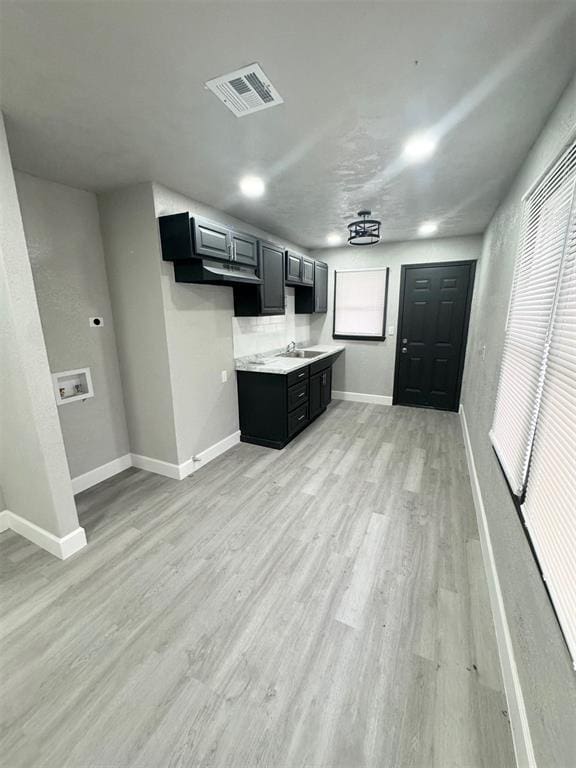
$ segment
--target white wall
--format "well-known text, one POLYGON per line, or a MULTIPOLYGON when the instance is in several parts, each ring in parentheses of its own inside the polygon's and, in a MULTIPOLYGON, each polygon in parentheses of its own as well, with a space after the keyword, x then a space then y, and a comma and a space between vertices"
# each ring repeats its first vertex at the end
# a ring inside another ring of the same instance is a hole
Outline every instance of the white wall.
POLYGON ((102 194, 98 198, 103 242, 118 346, 131 453, 171 463, 178 463, 170 366, 161 281, 161 269, 152 185, 145 183, 102 194))
POLYGON ((312 256, 328 263, 329 268, 328 281, 328 312, 324 315, 314 315, 311 326, 312 338, 315 343, 335 343, 344 344, 346 349, 334 366, 333 381, 334 390, 391 397, 393 393, 396 339, 398 315, 401 266, 407 264, 478 259, 481 252, 482 236, 470 236, 383 244, 370 247, 346 247, 317 251, 312 256), (373 341, 334 341, 332 337, 333 323, 333 294, 335 269, 382 267, 390 267, 386 327, 394 326, 394 335, 381 342, 373 341))
POLYGON ((263 354, 285 349, 290 342, 294 341, 299 345, 305 345, 310 342, 311 334, 311 314, 295 314, 295 289, 288 286, 285 290, 286 298, 286 315, 277 315, 266 317, 233 317, 232 321, 234 352, 235 359, 258 354, 263 354))
POLYGON ((78 529, 78 521, 60 427, 58 419, 43 336, 3 120, 0 112, 0 197, 2 201, 0 227, 0 479, 6 508, 58 538, 78 529))
POLYGON ((498 209, 486 233, 483 251, 477 271, 462 396, 498 574, 537 764, 546 768, 563 768, 576 764, 576 677, 555 615, 511 497, 488 437, 492 421, 503 347, 505 326, 522 217, 522 197, 546 170, 576 131, 576 78, 570 85, 523 166, 508 195, 498 209), (485 346, 485 359, 480 353, 485 346))
POLYGON ((71 477, 75 477, 125 455, 129 451, 128 439, 113 320, 101 239, 97 202, 94 194, 16 172, 15 177, 50 369, 54 372, 90 366, 95 397, 79 402, 69 403, 58 408, 71 477), (102 316, 105 324, 97 328, 89 326, 89 317, 102 316))

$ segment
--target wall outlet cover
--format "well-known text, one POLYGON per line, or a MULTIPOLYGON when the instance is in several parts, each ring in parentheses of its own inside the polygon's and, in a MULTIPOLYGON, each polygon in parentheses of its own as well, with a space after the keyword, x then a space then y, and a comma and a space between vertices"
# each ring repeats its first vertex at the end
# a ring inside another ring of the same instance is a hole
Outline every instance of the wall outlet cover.
POLYGON ((221 379, 222 383, 226 383, 228 379, 228 375, 226 370, 223 370, 221 373, 221 379))

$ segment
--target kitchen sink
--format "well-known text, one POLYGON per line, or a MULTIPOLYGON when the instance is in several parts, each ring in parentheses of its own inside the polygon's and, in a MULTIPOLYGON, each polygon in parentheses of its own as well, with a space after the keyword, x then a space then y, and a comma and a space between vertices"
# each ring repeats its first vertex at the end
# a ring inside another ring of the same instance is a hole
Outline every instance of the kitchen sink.
POLYGON ((319 356, 323 354, 323 352, 317 352, 309 350, 294 350, 294 351, 282 353, 276 356, 278 357, 295 358, 314 358, 319 356))

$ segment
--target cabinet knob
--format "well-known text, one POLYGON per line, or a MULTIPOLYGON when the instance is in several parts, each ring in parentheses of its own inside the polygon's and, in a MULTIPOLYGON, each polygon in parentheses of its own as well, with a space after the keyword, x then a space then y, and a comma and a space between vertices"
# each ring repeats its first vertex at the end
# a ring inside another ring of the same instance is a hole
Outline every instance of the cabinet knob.
POLYGON ((408 351, 406 347, 402 347, 401 352, 404 354, 408 352, 406 351, 408 351))

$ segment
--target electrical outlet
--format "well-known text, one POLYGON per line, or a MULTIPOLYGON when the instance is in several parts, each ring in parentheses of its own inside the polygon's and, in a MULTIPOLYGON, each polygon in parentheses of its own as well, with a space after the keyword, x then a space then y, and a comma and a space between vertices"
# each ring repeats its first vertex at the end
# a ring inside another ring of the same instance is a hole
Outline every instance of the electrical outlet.
POLYGON ((221 379, 222 383, 226 383, 228 379, 228 375, 226 370, 223 370, 221 373, 221 379))
POLYGON ((395 331, 395 327, 392 325, 391 324, 388 328, 388 336, 393 336, 395 331))
POLYGON ((89 319, 89 323, 90 327, 102 327, 103 325, 103 317, 90 317, 89 319))

